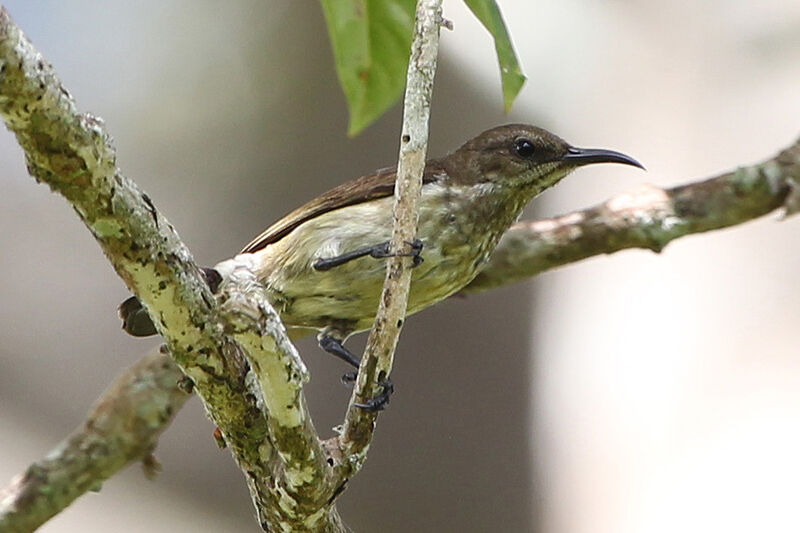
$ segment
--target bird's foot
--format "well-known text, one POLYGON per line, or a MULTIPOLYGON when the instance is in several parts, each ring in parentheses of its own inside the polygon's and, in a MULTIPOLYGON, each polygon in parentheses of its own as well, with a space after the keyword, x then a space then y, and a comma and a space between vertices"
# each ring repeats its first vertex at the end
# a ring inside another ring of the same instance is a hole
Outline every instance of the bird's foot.
POLYGON ((394 386, 391 379, 387 378, 379 383, 379 386, 383 389, 380 393, 371 399, 363 403, 354 403, 355 406, 369 412, 376 412, 384 410, 389 404, 390 397, 394 391, 394 386))
POLYGON ((414 239, 412 242, 404 241, 410 246, 410 250, 406 252, 390 253, 390 243, 387 241, 373 247, 370 253, 370 256, 376 258, 386 258, 394 256, 402 257, 404 256, 408 256, 413 258, 412 268, 420 265, 424 260, 421 254, 424 246, 423 242, 419 239, 414 239))
POLYGON ((362 248, 330 258, 321 258, 316 260, 311 266, 318 271, 326 271, 358 258, 368 256, 375 258, 385 258, 393 256, 409 256, 413 258, 412 268, 417 266, 423 262, 423 258, 421 254, 423 247, 423 242, 416 238, 414 241, 405 243, 411 247, 410 251, 406 252, 392 253, 390 250, 390 243, 386 241, 379 244, 362 248))

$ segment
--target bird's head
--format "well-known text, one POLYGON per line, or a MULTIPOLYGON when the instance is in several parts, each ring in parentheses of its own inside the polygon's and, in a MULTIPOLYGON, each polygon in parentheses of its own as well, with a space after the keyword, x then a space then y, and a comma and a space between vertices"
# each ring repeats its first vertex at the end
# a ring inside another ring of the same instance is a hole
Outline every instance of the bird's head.
POLYGON ((612 150, 576 148, 559 137, 539 127, 521 124, 510 124, 490 129, 470 140, 441 161, 453 180, 465 184, 490 183, 515 187, 532 187, 538 192, 556 183, 577 167, 597 163, 618 163, 644 168, 639 162, 627 155, 612 150))

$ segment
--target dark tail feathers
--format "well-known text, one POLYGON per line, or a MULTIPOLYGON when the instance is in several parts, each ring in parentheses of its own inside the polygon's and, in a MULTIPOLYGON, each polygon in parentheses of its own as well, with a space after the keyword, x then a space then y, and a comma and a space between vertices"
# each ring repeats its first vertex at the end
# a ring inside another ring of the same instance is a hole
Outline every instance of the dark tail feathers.
POLYGON ((155 335, 158 333, 151 318, 136 296, 132 296, 119 305, 118 313, 123 322, 122 329, 132 336, 141 337, 145 337, 155 335))
MULTIPOLYGON (((146 337, 156 335, 158 333, 151 318, 137 297, 133 296, 121 303, 118 309, 118 313, 123 322, 122 329, 132 336, 141 337, 146 337)), ((201 267, 201 271, 212 292, 216 293, 222 280, 220 273, 213 268, 201 267)))

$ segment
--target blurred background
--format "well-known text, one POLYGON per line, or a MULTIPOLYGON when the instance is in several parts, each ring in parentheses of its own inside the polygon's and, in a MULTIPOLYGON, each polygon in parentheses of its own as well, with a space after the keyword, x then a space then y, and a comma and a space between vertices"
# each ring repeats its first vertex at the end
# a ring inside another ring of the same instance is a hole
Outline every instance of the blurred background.
MULTIPOLYGON (((582 533, 800 531, 800 303, 800 219, 769 217, 734 229, 681 239, 660 254, 630 251, 584 261, 502 290, 448 301, 409 319, 399 346, 395 370, 396 396, 380 422, 367 465, 340 500, 341 515, 357 532, 536 531, 582 533)), ((82 109, 102 116, 115 140, 120 168, 147 191, 204 265, 228 257, 286 211, 342 181, 394 163, 401 117, 397 108, 357 139, 346 138, 346 105, 338 85, 319 3, 263 0, 136 2, 14 0, 2 3, 55 67, 82 109)), ((565 0, 561 2, 506 0, 500 2, 528 81, 510 117, 503 115, 499 79, 491 39, 459 1, 449 0, 443 6, 456 31, 444 31, 431 128, 431 156, 442 155, 485 128, 517 120, 542 125, 578 145, 620 149, 646 164, 648 173, 611 165, 581 170, 535 202, 529 216, 548 216, 586 207, 647 183, 668 187, 770 157, 800 134, 800 3, 792 0, 675 2, 565 0)), ((82 421, 91 404, 117 374, 158 342, 127 337, 120 329, 115 306, 129 294, 66 203, 27 176, 22 152, 8 133, 0 136, 0 484, 42 457, 82 421)), ((42 528, 43 532, 102 531, 149 532, 258 531, 244 483, 227 451, 217 450, 210 424, 195 398, 179 415, 155 451, 165 471, 152 483, 135 466, 108 481, 99 493, 85 496, 42 528)), ((306 392, 318 430, 327 436, 341 420, 349 393, 338 381, 344 367, 306 340, 299 347, 314 377, 306 392)))

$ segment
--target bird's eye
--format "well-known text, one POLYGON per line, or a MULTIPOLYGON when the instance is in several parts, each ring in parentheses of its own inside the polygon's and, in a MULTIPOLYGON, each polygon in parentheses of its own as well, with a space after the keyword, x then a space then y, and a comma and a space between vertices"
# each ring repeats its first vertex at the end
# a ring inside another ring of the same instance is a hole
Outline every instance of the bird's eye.
POLYGON ((535 150, 534 144, 528 139, 524 138, 520 138, 515 141, 514 148, 514 152, 519 156, 526 159, 533 157, 535 150))

